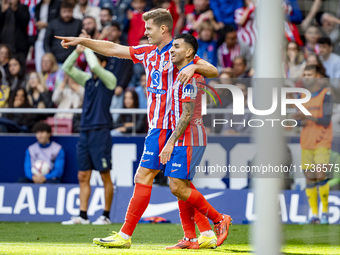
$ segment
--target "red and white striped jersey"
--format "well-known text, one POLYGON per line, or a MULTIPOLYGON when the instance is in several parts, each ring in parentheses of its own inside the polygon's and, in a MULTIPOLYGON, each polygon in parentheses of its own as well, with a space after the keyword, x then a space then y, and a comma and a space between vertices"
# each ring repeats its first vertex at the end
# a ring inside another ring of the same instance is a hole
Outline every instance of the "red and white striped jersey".
POLYGON ((40 3, 41 0, 20 0, 20 3, 24 5, 28 6, 30 17, 29 23, 27 28, 27 32, 28 36, 35 36, 37 33, 37 31, 35 17, 35 9, 36 5, 40 3))
POLYGON ((172 120, 172 128, 174 131, 176 127, 182 114, 182 107, 183 103, 188 102, 194 102, 195 106, 193 114, 190 123, 182 135, 178 140, 174 146, 207 146, 207 136, 206 131, 204 126, 201 112, 202 104, 202 97, 205 81, 203 77, 199 74, 195 73, 189 83, 185 87, 177 79, 173 87, 172 102, 171 116, 172 120))
POLYGON ((172 86, 176 78, 175 76, 179 70, 171 63, 170 54, 170 49, 172 46, 172 41, 159 51, 156 45, 143 45, 130 47, 130 54, 134 63, 142 63, 146 72, 147 86, 147 109, 149 125, 149 128, 171 129, 171 119, 169 113, 171 109, 171 98, 172 86))
MULTIPOLYGON (((246 21, 242 26, 238 25, 237 35, 238 35, 239 40, 241 40, 251 47, 255 45, 257 34, 256 26, 255 21, 255 15, 254 6, 251 11, 250 11, 246 21)), ((243 7, 235 10, 235 23, 238 24, 240 23, 240 19, 241 19, 246 9, 243 7)))

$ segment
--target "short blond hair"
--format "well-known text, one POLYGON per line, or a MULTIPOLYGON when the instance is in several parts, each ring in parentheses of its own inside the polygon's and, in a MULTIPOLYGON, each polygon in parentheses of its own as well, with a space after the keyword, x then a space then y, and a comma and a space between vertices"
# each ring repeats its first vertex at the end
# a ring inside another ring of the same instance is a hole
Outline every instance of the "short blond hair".
POLYGON ((151 19, 152 19, 155 24, 160 27, 160 26, 164 25, 168 28, 168 32, 170 33, 172 32, 173 24, 173 19, 169 11, 165 9, 161 8, 157 8, 159 9, 152 10, 144 13, 142 17, 145 22, 151 19))

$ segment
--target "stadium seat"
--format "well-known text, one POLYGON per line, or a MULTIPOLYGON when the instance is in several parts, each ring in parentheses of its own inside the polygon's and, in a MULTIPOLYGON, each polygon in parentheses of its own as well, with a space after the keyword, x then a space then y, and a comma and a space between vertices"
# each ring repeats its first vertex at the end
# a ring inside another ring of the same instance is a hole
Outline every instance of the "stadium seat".
POLYGON ((52 129, 52 134, 71 134, 72 132, 72 119, 62 119, 51 117, 47 118, 44 122, 50 125, 52 129))

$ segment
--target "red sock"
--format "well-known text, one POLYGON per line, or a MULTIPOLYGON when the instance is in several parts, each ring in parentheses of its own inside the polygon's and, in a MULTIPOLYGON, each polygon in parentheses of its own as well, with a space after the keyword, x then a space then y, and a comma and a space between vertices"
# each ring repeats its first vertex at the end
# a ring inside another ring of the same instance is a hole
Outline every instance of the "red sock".
POLYGON ((223 219, 222 214, 216 211, 216 209, 210 205, 210 204, 204 197, 201 193, 196 190, 192 189, 192 191, 190 197, 185 201, 190 205, 191 205, 196 208, 199 212, 206 216, 215 223, 216 223, 222 220, 223 219))
POLYGON ((126 214, 125 221, 121 229, 122 232, 130 236, 132 236, 133 232, 136 227, 136 226, 146 209, 150 201, 152 186, 136 183, 134 190, 134 192, 129 204, 126 214))
MULTIPOLYGON (((200 232, 201 233, 206 231, 211 230, 210 222, 209 221, 207 217, 201 213, 196 209, 195 210, 195 214, 194 219, 200 232)), ((190 181, 190 187, 195 190, 196 190, 195 186, 190 181)))
POLYGON ((195 209, 191 206, 188 205, 185 201, 179 200, 178 199, 179 213, 180 217, 182 226, 184 232, 184 236, 191 239, 196 237, 195 224, 194 219, 195 209))

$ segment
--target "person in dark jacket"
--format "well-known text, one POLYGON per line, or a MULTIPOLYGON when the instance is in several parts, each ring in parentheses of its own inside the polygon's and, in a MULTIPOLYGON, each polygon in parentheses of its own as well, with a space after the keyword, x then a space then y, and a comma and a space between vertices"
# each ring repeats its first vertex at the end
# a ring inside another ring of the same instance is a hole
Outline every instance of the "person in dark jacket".
POLYGON ((44 49, 46 52, 50 52, 55 55, 58 63, 62 64, 73 51, 76 47, 69 47, 69 49, 65 50, 60 46, 60 41, 54 38, 54 35, 73 36, 77 36, 81 33, 82 25, 81 20, 75 19, 73 17, 73 4, 66 1, 62 1, 60 8, 60 17, 53 20, 48 24, 44 41, 44 49))
POLYGON ((37 5, 35 9, 35 16, 36 24, 38 32, 37 35, 37 39, 35 43, 35 65, 37 73, 41 72, 41 61, 42 57, 45 52, 43 47, 44 43, 44 40, 48 24, 53 20, 59 17, 60 9, 60 0, 41 0, 37 5))
POLYGON ((20 4, 19 0, 2 0, 1 6, 0 19, 0 43, 8 44, 11 48, 11 52, 17 56, 23 61, 25 61, 29 49, 28 42, 27 26, 29 22, 29 15, 28 6, 20 4))

